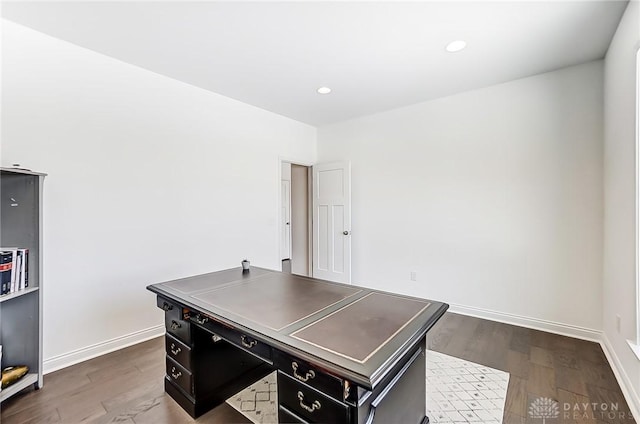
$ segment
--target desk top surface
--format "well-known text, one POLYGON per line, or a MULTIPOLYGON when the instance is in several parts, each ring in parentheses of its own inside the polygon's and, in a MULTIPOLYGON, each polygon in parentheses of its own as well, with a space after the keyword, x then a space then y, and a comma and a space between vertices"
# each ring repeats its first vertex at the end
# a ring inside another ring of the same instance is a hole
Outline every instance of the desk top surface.
POLYGON ((446 310, 447 304, 411 297, 252 267, 247 273, 237 268, 151 285, 148 289, 158 294, 178 301, 273 346, 359 383, 371 389, 393 364, 417 343, 446 310))

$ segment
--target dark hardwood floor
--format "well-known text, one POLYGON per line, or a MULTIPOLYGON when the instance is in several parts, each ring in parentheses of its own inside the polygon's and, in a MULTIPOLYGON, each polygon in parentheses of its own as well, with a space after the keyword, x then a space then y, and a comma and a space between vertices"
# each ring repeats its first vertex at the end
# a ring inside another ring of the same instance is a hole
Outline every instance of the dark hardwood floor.
POLYGON ((562 423, 587 423, 592 424, 613 423, 635 423, 613 373, 599 344, 553 334, 451 313, 447 313, 430 334, 429 346, 433 350, 509 372, 510 376, 503 422, 508 424, 529 423, 542 423, 542 419, 529 417, 529 407, 539 398, 550 398, 558 402, 560 413, 558 418, 546 419, 547 424, 562 423), (610 408, 618 408, 613 413, 610 408))
MULTIPOLYGON (((542 418, 528 418, 529 405, 540 397, 547 397, 560 403, 560 417, 546 419, 547 424, 566 423, 584 423, 595 424, 634 423, 620 389, 599 345, 594 343, 460 315, 447 313, 430 334, 429 345, 433 350, 509 372, 510 379, 505 408, 504 424, 542 423, 542 418), (617 411, 611 412, 612 404, 617 406, 617 411)), ((1 405, 0 421, 4 424, 25 423, 74 423, 85 422, 108 423, 186 423, 194 421, 163 392, 164 358, 164 338, 158 338, 46 375, 42 390, 32 390, 8 400, 1 405)), ((247 419, 228 405, 223 404, 198 419, 197 423, 251 423, 247 419)))

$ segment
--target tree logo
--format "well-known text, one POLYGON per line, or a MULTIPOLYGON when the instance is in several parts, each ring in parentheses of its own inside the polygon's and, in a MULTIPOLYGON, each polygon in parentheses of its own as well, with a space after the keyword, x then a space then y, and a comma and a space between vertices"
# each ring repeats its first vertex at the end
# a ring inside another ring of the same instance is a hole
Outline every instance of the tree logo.
POLYGON ((541 418, 543 423, 545 424, 546 419, 554 419, 558 417, 560 413, 559 407, 557 402, 549 398, 541 397, 532 402, 529 408, 529 416, 532 418, 541 418))

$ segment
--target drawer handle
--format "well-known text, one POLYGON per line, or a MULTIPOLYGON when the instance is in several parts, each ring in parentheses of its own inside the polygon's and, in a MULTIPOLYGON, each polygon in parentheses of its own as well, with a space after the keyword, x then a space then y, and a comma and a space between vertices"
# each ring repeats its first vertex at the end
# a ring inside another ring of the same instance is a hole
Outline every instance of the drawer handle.
POLYGON ((176 330, 180 328, 181 328, 181 324, 174 320, 171 322, 171 326, 170 326, 172 330, 176 330))
POLYGON ((293 371, 293 373, 294 377, 301 381, 306 382, 310 379, 313 379, 315 376, 315 372, 312 370, 307 371, 307 373, 303 376, 298 374, 297 372, 299 365, 295 361, 291 364, 293 371))
POLYGON ((247 336, 243 335, 241 337, 241 344, 245 347, 250 349, 257 345, 258 342, 255 340, 249 340, 249 338, 247 336))
POLYGON ((203 324, 207 323, 210 320, 207 317, 201 318, 200 314, 196 315, 195 319, 197 323, 202 325, 203 324))
POLYGON ((172 367, 171 375, 175 380, 179 379, 182 375, 182 374, 179 370, 176 374, 176 368, 174 367, 172 367))
POLYGON ((173 305, 170 304, 166 302, 163 302, 163 304, 162 308, 165 312, 173 309, 173 305))
POLYGON ((170 350, 173 355, 176 356, 182 351, 180 347, 176 348, 174 343, 172 343, 171 346, 170 350))
POLYGON ((305 404, 304 401, 304 394, 300 391, 299 390, 297 396, 298 394, 299 403, 301 407, 309 412, 313 413, 315 410, 319 410, 321 407, 320 401, 316 400, 310 405, 305 404))

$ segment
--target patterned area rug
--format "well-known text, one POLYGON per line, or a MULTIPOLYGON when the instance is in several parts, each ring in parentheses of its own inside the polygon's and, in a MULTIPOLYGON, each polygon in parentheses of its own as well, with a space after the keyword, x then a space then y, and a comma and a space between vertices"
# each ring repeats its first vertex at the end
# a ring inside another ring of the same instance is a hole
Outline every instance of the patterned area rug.
MULTIPOLYGON (((502 420, 509 377, 508 373, 436 352, 427 351, 427 378, 428 382, 427 411, 431 423, 437 424, 460 423, 500 424, 502 420)), ((277 423, 277 396, 276 373, 274 372, 228 399, 227 403, 257 424, 277 423)))
POLYGON ((505 372, 436 352, 428 351, 427 364, 427 408, 430 422, 439 424, 448 423, 469 423, 500 424, 502 421, 509 378, 509 373, 505 372))
POLYGON ((254 423, 261 424, 278 423, 277 408, 278 408, 277 397, 276 372, 274 372, 233 396, 225 401, 248 418, 254 423))

